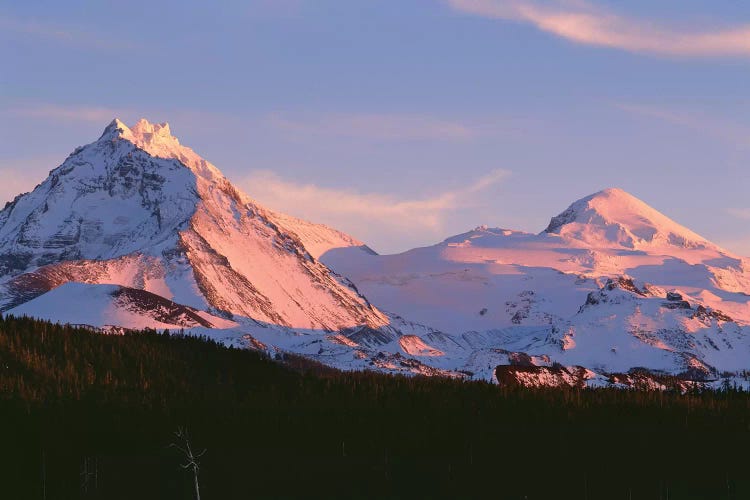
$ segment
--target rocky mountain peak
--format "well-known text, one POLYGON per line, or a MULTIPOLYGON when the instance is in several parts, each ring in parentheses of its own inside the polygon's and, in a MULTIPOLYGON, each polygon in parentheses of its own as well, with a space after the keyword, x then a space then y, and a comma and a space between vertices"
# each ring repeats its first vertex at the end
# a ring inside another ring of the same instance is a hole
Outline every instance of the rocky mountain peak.
POLYGON ((0 311, 16 306, 66 283, 111 284, 146 291, 173 302, 205 312, 216 311, 282 327, 295 327, 329 331, 358 326, 381 327, 388 320, 356 291, 355 287, 315 259, 306 249, 303 240, 313 242, 317 249, 357 243, 352 239, 321 226, 278 215, 259 206, 227 180, 216 167, 179 142, 166 123, 151 123, 143 118, 130 128, 117 118, 108 125, 97 142, 78 148, 30 193, 20 196, 0 212, 0 311))
POLYGON ((167 144, 175 146, 179 146, 179 140, 171 134, 170 126, 167 122, 161 123, 151 123, 143 117, 130 129, 133 140, 137 143, 152 145, 159 144, 167 144))
POLYGON ((123 122, 119 118, 114 118, 105 128, 102 134, 97 142, 106 141, 123 137, 130 137, 132 134, 130 128, 123 122))
POLYGON ((177 137, 172 134, 170 125, 166 122, 160 123, 153 123, 142 117, 133 127, 129 127, 116 117, 105 129, 97 143, 101 144, 115 140, 126 140, 154 157, 177 160, 189 169, 198 177, 213 183, 223 183, 227 181, 218 168, 201 157, 190 148, 182 145, 177 137))

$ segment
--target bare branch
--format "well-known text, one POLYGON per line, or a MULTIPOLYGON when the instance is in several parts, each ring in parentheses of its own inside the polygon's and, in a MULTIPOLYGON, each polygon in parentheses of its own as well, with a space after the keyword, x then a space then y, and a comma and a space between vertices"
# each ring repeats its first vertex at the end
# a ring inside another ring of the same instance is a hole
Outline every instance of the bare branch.
POLYGON ((193 452, 189 436, 187 429, 180 426, 174 434, 177 439, 182 443, 182 446, 175 443, 171 443, 170 446, 179 450, 187 461, 186 463, 180 465, 181 468, 185 470, 192 469, 193 473, 196 496, 197 500, 200 500, 200 493, 198 480, 198 476, 200 465, 198 460, 206 453, 207 449, 204 449, 196 455, 193 452))

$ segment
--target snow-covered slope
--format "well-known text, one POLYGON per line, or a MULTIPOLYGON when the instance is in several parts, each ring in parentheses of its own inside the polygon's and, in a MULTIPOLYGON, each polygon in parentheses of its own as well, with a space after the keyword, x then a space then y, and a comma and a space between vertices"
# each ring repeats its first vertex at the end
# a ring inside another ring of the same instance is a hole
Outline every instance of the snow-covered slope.
POLYGON ((461 345, 461 349, 448 349, 432 344, 446 354, 431 361, 432 365, 485 373, 496 365, 508 363, 506 354, 497 350, 523 353, 567 365, 580 365, 601 373, 624 372, 637 366, 672 373, 711 373, 750 370, 750 261, 720 248, 620 189, 607 189, 576 202, 552 220, 547 229, 539 234, 480 227, 431 247, 419 248, 398 255, 372 256, 341 248, 322 257, 329 266, 353 280, 360 291, 382 309, 443 332, 461 345))
POLYGON ((161 328, 172 329, 188 329, 197 327, 218 328, 227 328, 237 326, 237 324, 222 318, 175 303, 155 294, 143 290, 113 285, 97 285, 69 282, 54 289, 7 312, 12 315, 21 316, 25 315, 53 321, 95 327, 161 328))
MULTIPOLYGON (((279 326, 331 330, 364 325, 377 328, 388 323, 384 316, 357 293, 350 283, 334 274, 309 253, 297 234, 275 223, 282 218, 260 206, 234 187, 214 166, 177 141, 166 124, 156 125, 141 119, 132 129, 115 119, 96 142, 75 150, 72 155, 32 192, 15 198, 0 214, 0 302, 6 310, 66 282, 105 283, 143 289, 193 308, 240 316, 279 326)), ((308 239, 315 236, 314 225, 305 226, 308 239)), ((328 231, 318 239, 329 242, 328 231)))
POLYGON ((173 137, 168 125, 141 121, 131 128, 115 119, 96 142, 77 149, 33 191, 18 197, 0 212, 0 311, 98 327, 183 328, 229 344, 276 352, 295 352, 341 368, 474 378, 531 385, 647 385, 661 388, 662 382, 642 372, 678 375, 685 379, 718 379, 722 374, 740 378, 750 367, 750 260, 729 253, 620 189, 607 189, 573 203, 538 234, 482 226, 434 245, 395 255, 377 255, 363 243, 335 229, 267 210, 234 187, 215 167, 173 137))
POLYGON ((580 241, 587 247, 600 248, 621 247, 631 249, 647 249, 671 247, 694 248, 708 248, 718 251, 717 247, 695 233, 671 220, 642 201, 620 189, 610 188, 577 201, 559 215, 553 218, 544 232, 550 234, 557 234, 569 240, 580 241))

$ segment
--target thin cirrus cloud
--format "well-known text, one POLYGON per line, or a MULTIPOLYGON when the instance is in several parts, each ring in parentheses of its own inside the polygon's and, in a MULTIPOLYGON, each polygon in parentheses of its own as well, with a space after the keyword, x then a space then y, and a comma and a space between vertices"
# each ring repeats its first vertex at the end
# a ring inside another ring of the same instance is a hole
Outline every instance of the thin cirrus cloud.
POLYGON ((72 106, 67 106, 52 104, 30 104, 10 108, 9 112, 14 115, 29 118, 33 118, 67 122, 80 122, 107 123, 116 117, 120 117, 129 116, 133 114, 130 110, 104 107, 72 106))
POLYGON ((750 146, 750 128, 731 120, 682 110, 677 110, 656 106, 636 104, 619 103, 614 106, 620 110, 630 114, 658 120, 698 132, 702 135, 708 135, 736 146, 750 146))
POLYGON ((454 210, 478 205, 481 195, 506 179, 510 174, 508 170, 496 169, 465 186, 429 197, 414 199, 401 199, 390 194, 380 193, 365 193, 350 189, 335 189, 312 184, 303 184, 284 179, 273 172, 265 170, 254 171, 245 179, 243 186, 247 192, 261 203, 273 209, 309 220, 324 223, 349 233, 380 250, 392 252, 403 248, 394 248, 391 242, 398 241, 400 245, 409 245, 443 236, 446 220, 454 210))
POLYGON ((30 191, 34 186, 33 181, 29 181, 28 175, 24 175, 25 170, 14 166, 10 166, 0 165, 0 178, 4 179, 0 187, 0 203, 4 203, 13 200, 14 197, 22 193, 30 191))
POLYGON ((317 116, 290 116, 280 113, 274 113, 268 117, 268 122, 272 128, 288 133, 309 136, 333 136, 372 140, 397 141, 424 140, 451 141, 464 141, 474 138, 479 132, 475 127, 460 122, 428 116, 407 114, 349 113, 334 113, 317 116))
POLYGON ((34 189, 35 185, 43 179, 46 172, 60 163, 59 158, 47 155, 38 156, 14 159, 7 159, 0 161, 0 177, 3 181, 0 184, 0 209, 5 202, 13 200, 17 195, 28 192, 34 189))
POLYGON ((715 242, 722 247, 728 249, 734 253, 741 256, 746 257, 750 257, 750 237, 737 237, 739 238, 720 239, 715 242))
POLYGON ((282 17, 282 18, 293 17, 301 15, 304 7, 304 0, 245 0, 244 6, 248 15, 255 18, 282 17))
MULTIPOLYGON (((750 236, 736 236, 734 237, 718 241, 719 244, 743 256, 750 256, 750 236)), ((750 221, 750 208, 736 208, 732 207, 727 209, 726 212, 731 216, 746 221, 750 221)))
POLYGON ((531 24, 540 30, 579 44, 620 49, 631 52, 670 56, 695 57, 728 56, 750 57, 750 24, 710 30, 681 29, 615 13, 582 0, 555 0, 544 2, 525 0, 445 0, 450 7, 458 11, 484 17, 531 24))
POLYGON ((16 35, 48 40, 56 43, 98 49, 130 49, 137 48, 138 44, 120 37, 107 36, 70 27, 47 23, 32 19, 24 19, 0 14, 0 31, 16 35))
MULTIPOLYGON (((404 114, 331 113, 314 116, 290 116, 275 112, 263 121, 273 129, 295 135, 310 136, 330 136, 392 141, 417 140, 464 141, 491 130, 489 124, 481 131, 479 125, 468 125, 464 123, 427 116, 404 114)), ((106 123, 116 117, 124 119, 138 119, 138 113, 132 109, 95 106, 69 105, 61 105, 49 103, 31 103, 12 107, 5 111, 17 116, 57 121, 106 123)), ((203 119, 217 117, 216 113, 199 112, 182 109, 182 110, 157 111, 181 118, 199 116, 203 119)), ((233 116, 221 115, 221 121, 233 120, 233 116)))
POLYGON ((727 210, 728 214, 739 219, 750 220, 750 208, 728 208, 727 210))
POLYGON ((238 126, 245 122, 235 116, 222 113, 185 108, 174 109, 158 108, 139 110, 134 108, 78 105, 62 105, 50 103, 28 103, 0 109, 0 120, 5 115, 52 123, 61 123, 86 125, 90 124, 99 125, 102 129, 116 117, 128 124, 133 124, 142 117, 154 122, 168 121, 172 123, 178 123, 183 127, 201 130, 209 128, 214 129, 219 127, 238 126))
POLYGON ((76 39, 76 34, 73 32, 60 26, 51 25, 32 20, 26 20, 8 16, 0 16, 0 27, 3 31, 26 35, 30 35, 39 37, 50 38, 58 41, 71 42, 76 39))

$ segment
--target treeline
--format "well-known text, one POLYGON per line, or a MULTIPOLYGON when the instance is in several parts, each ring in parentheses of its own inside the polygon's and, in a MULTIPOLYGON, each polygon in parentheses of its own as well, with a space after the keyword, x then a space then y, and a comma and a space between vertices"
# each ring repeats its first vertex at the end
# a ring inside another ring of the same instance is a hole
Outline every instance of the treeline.
POLYGON ((203 500, 269 497, 452 497, 617 499, 749 498, 750 395, 737 391, 680 393, 566 389, 536 390, 497 387, 487 383, 363 373, 343 373, 294 356, 280 362, 251 351, 227 348, 207 339, 153 331, 111 336, 24 318, 0 318, 0 498, 194 499, 192 473, 179 467, 185 461, 171 444, 178 426, 188 428, 194 449, 208 449, 202 458, 199 479, 203 500))

